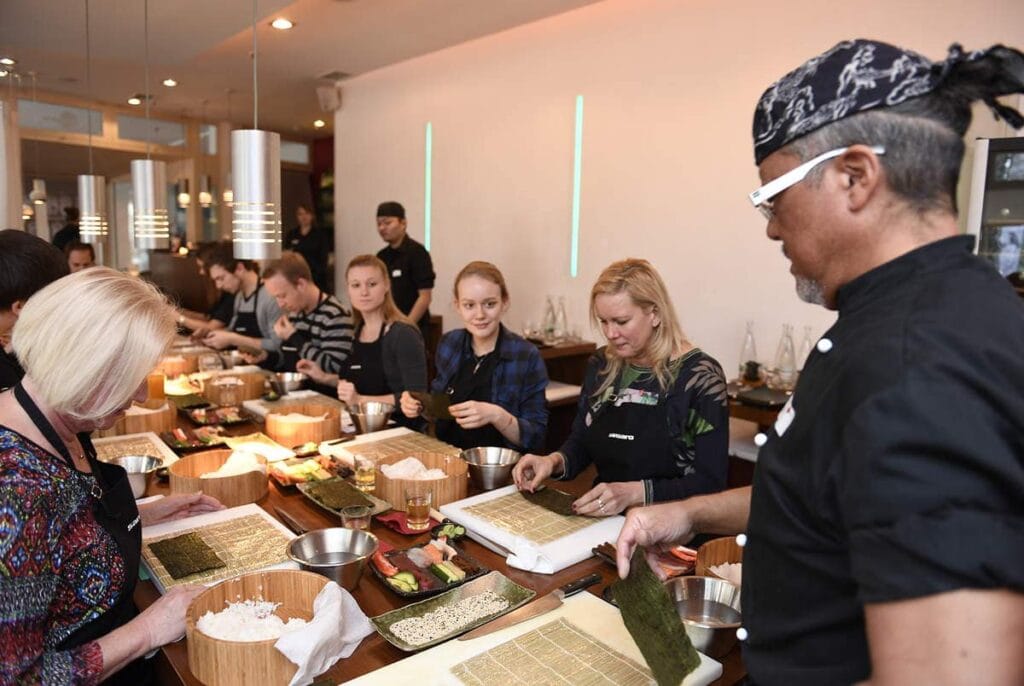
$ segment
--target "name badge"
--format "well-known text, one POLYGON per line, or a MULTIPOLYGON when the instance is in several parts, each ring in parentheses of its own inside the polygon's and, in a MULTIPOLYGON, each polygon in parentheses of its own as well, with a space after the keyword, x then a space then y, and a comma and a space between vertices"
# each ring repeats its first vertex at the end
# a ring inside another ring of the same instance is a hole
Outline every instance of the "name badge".
POLYGON ((789 427, 795 418, 795 410, 793 406, 793 401, 795 396, 791 395, 783 408, 780 412, 774 424, 774 428, 778 436, 782 437, 789 427))
POLYGON ((400 269, 396 269, 392 270, 391 275, 393 277, 401 277, 402 275, 402 270, 400 269))
POLYGON ((631 441, 635 440, 635 437, 632 435, 617 433, 609 433, 608 437, 612 439, 631 441))
POLYGON ((350 368, 352 370, 361 370, 363 366, 359 365, 351 365, 350 368))

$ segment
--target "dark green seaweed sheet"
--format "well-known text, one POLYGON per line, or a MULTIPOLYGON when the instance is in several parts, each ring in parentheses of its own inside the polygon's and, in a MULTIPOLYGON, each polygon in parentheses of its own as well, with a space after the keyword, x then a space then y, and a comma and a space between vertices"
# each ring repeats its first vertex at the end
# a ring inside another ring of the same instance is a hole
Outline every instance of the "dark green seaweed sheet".
POLYGON ((307 493, 326 507, 333 510, 339 511, 345 507, 354 506, 374 506, 372 502, 361 492, 343 479, 335 478, 311 483, 307 489, 307 493))
POLYGON ((177 580, 190 575, 227 566, 213 549, 209 547, 197 533, 192 532, 148 544, 152 551, 164 566, 172 578, 177 580))
POLYGON ((411 395, 422 404, 424 416, 429 420, 433 421, 440 420, 450 420, 454 419, 449 410, 450 402, 450 396, 445 393, 431 393, 411 391, 411 395))
POLYGON ((700 664, 700 657, 689 638, 668 591, 647 564, 642 548, 638 546, 631 559, 630 572, 627 578, 616 583, 611 588, 612 594, 621 612, 626 627, 640 649, 659 686, 678 686, 686 676, 698 668, 700 664))
POLYGON ((519 492, 530 502, 541 506, 557 514, 565 516, 573 516, 575 513, 572 507, 572 503, 577 499, 574 496, 558 490, 549 487, 545 487, 533 493, 526 491, 519 492))

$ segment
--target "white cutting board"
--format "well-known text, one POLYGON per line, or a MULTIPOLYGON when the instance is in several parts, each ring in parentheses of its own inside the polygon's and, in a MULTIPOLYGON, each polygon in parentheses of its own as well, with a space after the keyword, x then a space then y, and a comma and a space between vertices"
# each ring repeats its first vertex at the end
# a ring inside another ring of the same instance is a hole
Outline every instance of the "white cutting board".
MULTIPOLYGON (((428 650, 418 653, 346 683, 350 686, 413 684, 420 686, 457 686, 462 683, 449 672, 453 666, 550 622, 563 617, 611 648, 641 663, 646 664, 640 651, 623 623, 619 610, 589 592, 582 592, 568 599, 557 609, 511 627, 468 641, 451 640, 428 650)), ((722 675, 722 667, 720 663, 700 653, 701 665, 682 682, 682 686, 707 686, 722 675)))
MULTIPOLYGON (((249 503, 245 505, 177 520, 170 521, 143 528, 142 535, 144 544, 149 539, 186 531, 201 527, 228 521, 256 514, 261 516, 282 532, 290 540, 296 538, 295 534, 257 505, 249 503)), ((291 560, 265 567, 264 569, 299 569, 299 565, 291 560)), ((142 559, 142 564, 160 593, 166 592, 153 572, 142 559)), ((220 582, 215 582, 207 585, 214 585, 220 582)))

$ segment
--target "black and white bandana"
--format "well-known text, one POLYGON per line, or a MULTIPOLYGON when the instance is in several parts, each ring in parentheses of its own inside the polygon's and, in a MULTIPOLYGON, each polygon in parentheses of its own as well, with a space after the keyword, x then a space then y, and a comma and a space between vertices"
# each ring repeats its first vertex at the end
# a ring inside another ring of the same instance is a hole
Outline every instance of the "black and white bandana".
MULTIPOLYGON (((920 54, 877 41, 858 39, 842 42, 783 77, 764 92, 759 101, 754 115, 753 130, 756 164, 785 145, 815 130, 854 114, 874 108, 891 107, 933 91, 941 84, 956 65, 980 59, 997 50, 1010 51, 1002 46, 966 54, 958 44, 951 45, 946 61, 933 62, 920 54)), ((1017 112, 996 102, 993 98, 984 98, 998 117, 1002 116, 1012 123, 1021 118, 1017 112)))

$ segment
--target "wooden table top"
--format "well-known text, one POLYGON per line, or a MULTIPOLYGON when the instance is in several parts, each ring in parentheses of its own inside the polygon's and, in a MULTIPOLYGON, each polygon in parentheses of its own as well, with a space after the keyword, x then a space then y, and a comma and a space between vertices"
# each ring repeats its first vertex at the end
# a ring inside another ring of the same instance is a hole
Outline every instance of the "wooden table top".
MULTIPOLYGON (((531 573, 508 567, 504 558, 467 537, 460 542, 467 552, 486 567, 500 572, 518 584, 532 589, 540 596, 594 571, 601 575, 602 582, 588 589, 599 596, 606 586, 617 578, 614 568, 594 556, 552 575, 531 573)), ((353 655, 336 663, 333 668, 320 677, 317 682, 341 683, 402 659, 408 655, 375 633, 364 639, 353 655)), ((271 478, 268 495, 257 504, 276 518, 275 508, 279 508, 310 529, 340 526, 339 522, 307 499, 296 488, 281 488, 271 478)), ((188 668, 187 643, 183 640, 164 647, 157 656, 156 666, 158 684, 200 685, 188 668)), ((370 572, 366 570, 353 596, 367 616, 376 616, 410 603, 384 587, 370 572)), ((379 539, 401 549, 426 542, 430 537, 428 532, 415 536, 402 535, 372 520, 371 530, 379 539)), ((738 647, 719 660, 723 665, 723 676, 714 682, 715 686, 732 686, 746 674, 738 647)), ((134 597, 138 608, 145 609, 159 597, 159 593, 150 580, 138 583, 134 597)), ((589 488, 594 478, 592 467, 572 481, 556 483, 558 488, 574 494, 581 494, 589 488)), ((165 494, 170 491, 166 482, 154 482, 146 495, 165 494)), ((252 432, 252 426, 247 424, 237 428, 243 433, 252 432)), ((470 495, 475 492, 471 484, 470 495)))

